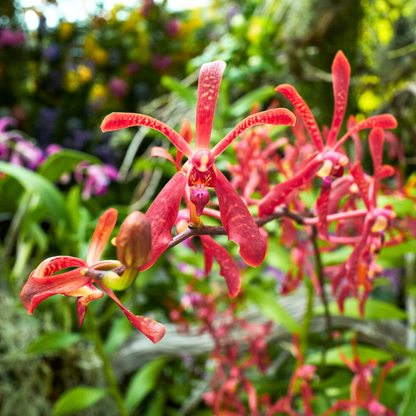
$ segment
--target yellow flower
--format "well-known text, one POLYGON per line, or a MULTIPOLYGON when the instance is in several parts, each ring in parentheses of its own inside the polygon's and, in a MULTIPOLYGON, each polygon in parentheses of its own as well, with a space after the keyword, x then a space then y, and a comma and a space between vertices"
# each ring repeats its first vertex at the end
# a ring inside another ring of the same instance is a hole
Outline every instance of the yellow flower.
POLYGON ((78 74, 75 70, 71 70, 67 72, 66 72, 64 76, 64 88, 69 91, 72 92, 76 91, 80 85, 79 80, 78 74))
POLYGON ((82 83, 85 83, 91 80, 92 78, 92 72, 90 68, 88 66, 81 64, 82 65, 78 65, 77 72, 79 77, 79 81, 82 83))
POLYGON ((69 22, 63 22, 59 25, 58 32, 60 37, 65 40, 69 38, 73 33, 74 28, 74 24, 69 22))

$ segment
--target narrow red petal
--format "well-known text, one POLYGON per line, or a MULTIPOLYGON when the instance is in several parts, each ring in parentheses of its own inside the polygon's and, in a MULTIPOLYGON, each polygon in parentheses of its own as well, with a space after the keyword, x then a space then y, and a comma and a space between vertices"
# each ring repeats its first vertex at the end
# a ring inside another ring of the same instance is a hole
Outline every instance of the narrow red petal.
POLYGON ((259 217, 261 217, 272 214, 276 207, 284 202, 286 197, 295 189, 305 184, 313 178, 322 162, 314 159, 302 170, 294 177, 273 187, 270 191, 261 201, 259 205, 259 217))
POLYGON ((117 217, 117 210, 110 208, 101 216, 98 223, 93 235, 89 248, 87 256, 87 264, 92 265, 98 262, 116 223, 117 217))
POLYGON ((360 160, 356 160, 350 172, 350 173, 354 180, 354 182, 357 186, 361 197, 367 209, 371 209, 371 205, 369 197, 369 190, 368 185, 365 179, 364 173, 362 168, 360 160))
POLYGON ((162 339, 165 334, 166 330, 165 326, 151 319, 140 316, 137 316, 133 314, 125 308, 116 296, 110 289, 98 282, 96 282, 99 286, 110 298, 114 300, 121 309, 128 319, 133 325, 137 329, 141 332, 147 337, 154 343, 158 343, 162 339))
POLYGON ((167 150, 161 147, 152 147, 151 150, 151 156, 156 157, 161 157, 173 163, 177 169, 178 171, 180 168, 180 166, 179 165, 179 169, 175 161, 172 156, 167 151, 167 150))
POLYGON ((217 61, 205 64, 201 68, 199 77, 196 119, 196 139, 195 150, 202 149, 209 149, 210 140, 213 121, 217 99, 223 72, 224 72, 226 64, 222 61, 217 61))
POLYGON ((208 275, 212 268, 212 256, 214 256, 220 267, 220 275, 224 277, 226 281, 230 297, 233 298, 237 296, 241 287, 241 276, 237 267, 228 251, 215 241, 212 237, 200 235, 205 259, 206 275, 208 275), (207 269, 207 260, 211 262, 211 266, 207 269))
POLYGON ((343 136, 335 145, 332 150, 337 151, 343 144, 352 134, 361 130, 370 128, 379 127, 385 129, 393 129, 397 127, 397 121, 393 115, 387 114, 383 114, 381 115, 373 116, 358 123, 343 136))
POLYGON ((220 212, 222 223, 226 230, 229 240, 232 240, 240 246, 240 255, 247 264, 253 267, 257 267, 263 262, 266 252, 267 246, 265 241, 259 231, 258 227, 243 201, 223 174, 216 168, 217 178, 217 183, 214 188, 219 200, 220 212))
POLYGON ((327 219, 328 209, 328 205, 331 189, 331 177, 325 177, 322 184, 320 196, 317 200, 316 204, 318 217, 318 223, 317 228, 319 233, 326 238, 328 237, 328 223, 327 219))
POLYGON ((85 261, 81 259, 69 256, 57 256, 51 257, 46 259, 32 272, 30 276, 34 275, 37 277, 42 277, 49 276, 58 271, 71 267, 83 267, 87 265, 85 261))
MULTIPOLYGON (((351 139, 352 137, 355 147, 355 161, 361 161, 362 157, 362 147, 360 138, 358 132, 355 132, 351 134, 351 139)), ((356 124, 358 124, 354 116, 352 115, 348 118, 347 125, 347 131, 352 130, 356 124)))
POLYGON ((89 283, 91 279, 79 273, 81 268, 69 272, 58 275, 42 277, 36 276, 32 273, 29 279, 24 286, 20 294, 20 298, 24 307, 28 310, 28 314, 32 314, 37 305, 45 299, 56 294, 61 294, 79 289, 89 283))
POLYGON ((140 269, 143 271, 151 267, 165 250, 172 239, 172 228, 175 223, 179 209, 180 203, 183 195, 187 180, 186 175, 178 171, 165 186, 156 198, 146 213, 146 217, 150 220, 152 228, 152 256, 150 261, 140 269))
POLYGON ((296 122, 296 118, 293 113, 286 109, 282 108, 278 108, 254 114, 248 117, 241 122, 225 137, 212 149, 212 152, 215 157, 222 153, 242 132, 255 125, 262 124, 294 126, 296 122))
POLYGON ((379 171, 382 165, 383 154, 384 134, 384 130, 380 128, 375 128, 371 130, 369 137, 369 144, 371 155, 373 160, 374 178, 378 177, 379 171))
POLYGON ((175 147, 188 157, 192 155, 193 151, 185 140, 176 132, 172 128, 161 122, 151 117, 144 115, 132 113, 111 113, 110 115, 106 116, 101 125, 101 129, 103 132, 112 131, 134 126, 144 126, 158 131, 164 135, 173 143, 175 147))
POLYGON ((339 51, 334 60, 332 67, 334 97, 334 112, 333 119, 327 142, 327 146, 333 146, 335 142, 345 114, 348 100, 348 93, 351 69, 348 61, 342 51, 339 51))
POLYGON ((298 110, 307 130, 310 134, 311 138, 315 145, 317 150, 322 151, 324 147, 321 134, 318 127, 314 117, 309 107, 301 97, 293 86, 286 84, 284 84, 277 87, 275 91, 283 93, 286 97, 294 106, 298 110))
POLYGON ((393 166, 387 165, 383 165, 380 169, 378 173, 378 177, 379 179, 383 179, 391 176, 395 174, 395 169, 393 166))
MULTIPOLYGON (((190 145, 193 139, 193 132, 191 124, 189 120, 188 119, 184 119, 184 121, 181 127, 179 135, 184 138, 185 141, 190 145)), ((183 154, 182 152, 178 150, 177 152, 176 159, 176 165, 180 168, 182 162, 183 154)))
POLYGON ((83 324, 88 305, 91 301, 96 300, 101 298, 105 295, 90 282, 79 290, 64 294, 67 296, 76 296, 78 292, 77 311, 79 319, 79 327, 83 324))

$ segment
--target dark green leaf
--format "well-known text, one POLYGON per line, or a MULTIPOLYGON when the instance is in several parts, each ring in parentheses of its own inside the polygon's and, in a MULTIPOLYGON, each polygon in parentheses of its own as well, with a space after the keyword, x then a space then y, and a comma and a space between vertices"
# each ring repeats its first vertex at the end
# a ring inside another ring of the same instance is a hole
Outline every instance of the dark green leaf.
POLYGON ((197 99, 197 95, 195 90, 189 87, 184 86, 183 84, 176 79, 170 76, 163 76, 161 79, 161 84, 170 91, 175 92, 188 104, 193 107, 196 106, 197 99))
POLYGON ((92 406, 104 397, 107 393, 106 389, 102 388, 82 387, 76 387, 67 391, 62 395, 60 396, 58 400, 55 404, 53 411, 53 416, 61 416, 71 414, 90 407, 92 406))
POLYGON ((79 341, 83 337, 79 334, 60 332, 50 333, 44 334, 39 337, 31 343, 28 347, 28 352, 33 353, 40 353, 56 351, 57 350, 68 347, 79 341))

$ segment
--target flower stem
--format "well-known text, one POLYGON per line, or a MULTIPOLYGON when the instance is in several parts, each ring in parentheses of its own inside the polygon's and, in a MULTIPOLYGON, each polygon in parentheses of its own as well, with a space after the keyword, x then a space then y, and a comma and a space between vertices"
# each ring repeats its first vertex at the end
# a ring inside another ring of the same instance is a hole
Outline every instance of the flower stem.
POLYGON ((90 336, 92 336, 96 346, 96 352, 101 358, 103 363, 103 367, 109 384, 109 392, 113 397, 117 405, 119 412, 119 416, 128 416, 124 406, 124 402, 123 395, 119 387, 113 372, 110 361, 105 351, 104 344, 103 340, 99 331, 98 325, 97 325, 94 312, 91 307, 87 316, 88 327, 90 331, 90 336))

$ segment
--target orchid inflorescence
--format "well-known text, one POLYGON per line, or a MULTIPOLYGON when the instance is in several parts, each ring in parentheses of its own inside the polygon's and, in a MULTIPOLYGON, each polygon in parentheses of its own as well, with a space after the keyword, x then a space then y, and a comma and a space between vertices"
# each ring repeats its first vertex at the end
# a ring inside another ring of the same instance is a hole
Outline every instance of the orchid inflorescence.
MULTIPOLYGON (((165 326, 151 319, 134 315, 123 306, 111 289, 123 290, 133 283, 139 273, 150 268, 166 250, 188 238, 188 246, 196 251, 191 237, 200 237, 205 263, 204 275, 209 276, 215 259, 227 284, 229 296, 235 298, 240 294, 242 283, 242 269, 225 248, 212 237, 223 233, 238 245, 241 258, 248 266, 257 267, 263 263, 268 249, 268 233, 263 226, 269 222, 281 218, 281 243, 291 250, 292 263, 281 285, 282 295, 296 290, 305 274, 310 276, 316 293, 323 295, 322 279, 317 276, 310 258, 314 249, 310 242, 317 239, 324 243, 314 246, 320 252, 331 252, 343 246, 352 246, 352 254, 339 265, 323 268, 323 277, 330 279, 332 291, 342 312, 346 297, 358 298, 360 313, 364 314, 365 303, 371 292, 375 278, 382 271, 376 260, 382 247, 399 243, 407 235, 391 206, 378 206, 379 191, 394 194, 396 190, 389 189, 381 180, 393 175, 400 180, 397 171, 389 165, 383 165, 383 145, 386 138, 389 145, 396 140, 386 129, 394 129, 398 122, 389 114, 376 115, 360 121, 351 116, 347 122, 347 132, 338 139, 347 106, 350 66, 342 52, 337 53, 332 67, 335 108, 331 127, 319 129, 311 111, 292 85, 280 85, 276 89, 294 105, 294 113, 273 103, 268 110, 261 112, 255 110, 212 148, 210 142, 216 104, 225 63, 217 61, 203 65, 199 77, 195 132, 195 146, 191 147, 194 137, 191 123, 185 119, 179 133, 160 121, 145 115, 129 113, 112 113, 103 120, 101 130, 105 132, 136 126, 143 126, 156 130, 168 138, 177 149, 175 157, 161 147, 154 147, 151 155, 165 158, 174 164, 177 171, 157 196, 144 215, 136 211, 126 218, 113 242, 117 247, 117 260, 99 260, 116 223, 117 211, 108 209, 100 218, 92 239, 86 260, 67 256, 52 257, 43 261, 31 274, 21 293, 22 302, 30 314, 41 301, 56 294, 77 297, 79 321, 82 325, 88 303, 103 296, 98 287, 116 302, 133 325, 153 342, 159 342, 165 334, 165 326), (362 149, 359 132, 371 128, 368 141, 373 164, 373 175, 365 173, 361 163, 362 149), (217 159, 233 143, 237 164, 228 166, 230 181, 216 166, 217 159), (320 194, 314 204, 307 207, 301 196, 304 191, 312 188, 314 182, 320 184, 320 194), (272 126, 289 126, 296 140, 285 137, 271 140, 272 126), (352 158, 343 147, 348 138, 352 138, 356 154, 352 158), (220 221, 222 226, 215 227, 203 225, 204 217, 210 217, 220 221), (54 273, 68 268, 76 268, 58 275, 54 273)), ((287 395, 273 403, 269 396, 259 396, 244 372, 253 365, 263 371, 270 365, 265 337, 271 332, 269 324, 253 325, 233 315, 235 303, 223 315, 226 319, 219 324, 213 296, 192 293, 189 303, 195 307, 204 330, 211 334, 215 343, 214 357, 218 364, 210 390, 203 398, 216 414, 249 414, 239 396, 240 392, 247 396, 251 415, 284 413, 294 416, 300 414, 293 408, 294 396, 299 392, 306 416, 315 415, 311 405, 314 394, 310 384, 317 367, 305 364, 297 337, 293 341, 293 348, 299 365, 292 377, 287 395), (234 325, 252 334, 245 339, 249 346, 249 357, 242 362, 237 359, 239 347, 229 332, 234 325)), ((352 361, 342 358, 354 374, 350 400, 339 401, 325 413, 363 408, 375 415, 394 415, 379 402, 379 391, 372 393, 367 376, 374 364, 362 364, 357 356, 352 361)), ((183 307, 171 310, 171 319, 186 328, 183 307)), ((402 186, 397 192, 405 192, 402 186)))

